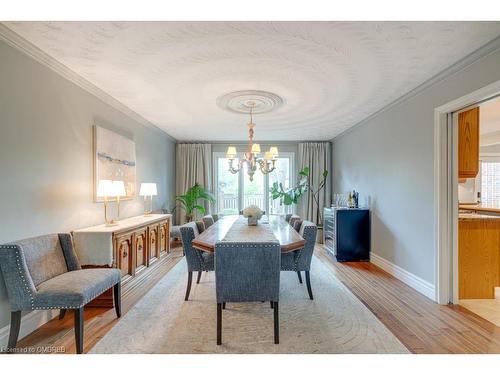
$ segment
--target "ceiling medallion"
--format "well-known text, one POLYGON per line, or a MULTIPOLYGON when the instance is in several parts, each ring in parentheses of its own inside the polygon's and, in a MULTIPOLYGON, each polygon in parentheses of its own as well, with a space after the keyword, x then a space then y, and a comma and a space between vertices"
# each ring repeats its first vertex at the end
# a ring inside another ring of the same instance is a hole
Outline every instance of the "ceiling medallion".
POLYGON ((280 107, 285 103, 283 98, 274 93, 260 90, 242 90, 240 91, 236 91, 225 94, 217 98, 217 105, 221 108, 236 113, 240 113, 249 114, 251 110, 255 114, 263 114, 275 110, 280 107))

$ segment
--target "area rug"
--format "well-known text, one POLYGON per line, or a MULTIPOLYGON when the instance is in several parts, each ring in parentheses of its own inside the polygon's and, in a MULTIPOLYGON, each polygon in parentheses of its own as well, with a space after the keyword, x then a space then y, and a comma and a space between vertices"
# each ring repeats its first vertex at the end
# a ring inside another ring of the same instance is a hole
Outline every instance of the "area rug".
POLYGON ((187 280, 187 268, 184 258, 133 307, 92 349, 91 353, 289 353, 408 353, 407 349, 334 275, 318 258, 314 257, 311 268, 311 281, 315 300, 309 300, 305 284, 299 284, 297 276, 294 272, 281 272, 280 301, 280 345, 273 344, 273 311, 268 303, 228 303, 223 313, 222 328, 222 346, 216 346, 216 319, 215 280, 213 272, 203 273, 200 284, 193 283, 189 300, 185 303, 184 296, 187 280))

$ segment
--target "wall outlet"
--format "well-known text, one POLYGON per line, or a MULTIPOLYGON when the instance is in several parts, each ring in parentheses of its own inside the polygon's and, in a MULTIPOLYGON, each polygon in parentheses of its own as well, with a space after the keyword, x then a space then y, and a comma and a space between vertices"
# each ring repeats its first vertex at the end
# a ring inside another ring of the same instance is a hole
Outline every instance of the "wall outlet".
POLYGON ((494 287, 494 298, 498 300, 500 300, 500 287, 494 287))

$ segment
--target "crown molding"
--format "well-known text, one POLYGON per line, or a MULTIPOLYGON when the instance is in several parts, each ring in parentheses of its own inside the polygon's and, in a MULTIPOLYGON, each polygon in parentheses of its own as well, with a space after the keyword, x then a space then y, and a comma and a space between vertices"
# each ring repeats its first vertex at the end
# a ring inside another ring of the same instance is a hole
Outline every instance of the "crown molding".
POLYGON ((9 28, 4 24, 0 22, 0 39, 33 59, 39 63, 47 67, 64 78, 73 83, 110 106, 136 121, 142 125, 163 132, 172 142, 177 142, 177 140, 160 128, 143 117, 139 114, 92 83, 33 44, 9 28))
POLYGON ((346 135, 358 128, 385 112, 407 100, 419 94, 428 88, 440 82, 465 69, 477 61, 490 55, 500 49, 500 35, 484 45, 442 71, 438 73, 426 81, 395 100, 344 131, 330 140, 333 141, 346 135))

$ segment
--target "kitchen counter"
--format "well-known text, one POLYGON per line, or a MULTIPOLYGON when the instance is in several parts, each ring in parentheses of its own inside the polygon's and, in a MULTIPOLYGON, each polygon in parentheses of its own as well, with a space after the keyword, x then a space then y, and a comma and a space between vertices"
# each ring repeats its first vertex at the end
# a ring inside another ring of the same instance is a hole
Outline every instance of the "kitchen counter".
POLYGON ((467 204, 459 203, 459 209, 474 211, 481 212, 486 212, 492 214, 496 214, 500 215, 500 205, 484 204, 467 204))
POLYGON ((468 220, 500 220, 500 215, 496 215, 488 214, 490 215, 485 214, 475 213, 459 213, 459 218, 458 216, 459 221, 468 220))

